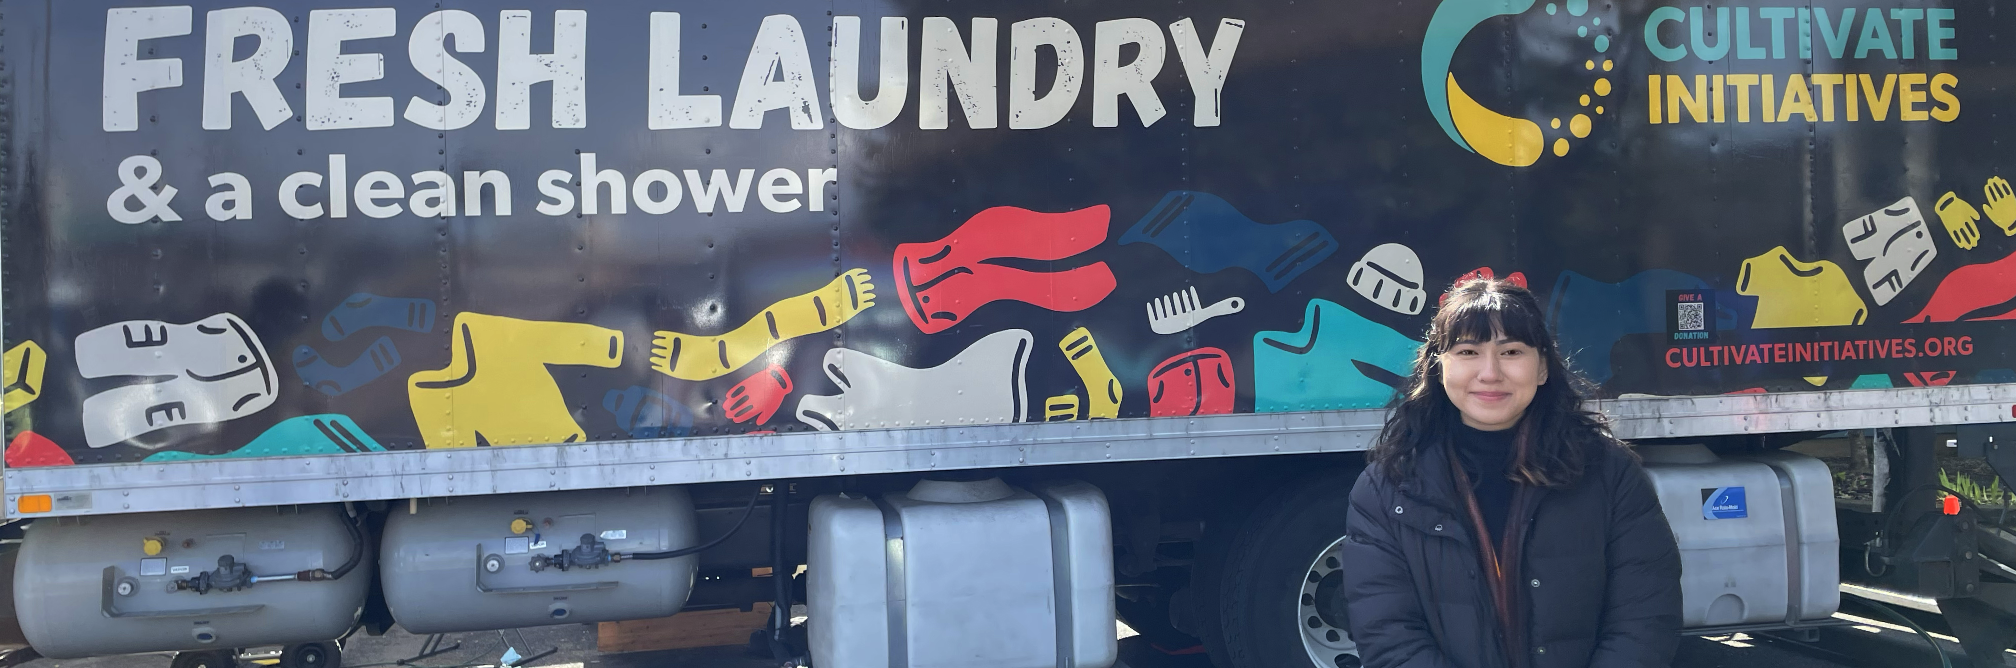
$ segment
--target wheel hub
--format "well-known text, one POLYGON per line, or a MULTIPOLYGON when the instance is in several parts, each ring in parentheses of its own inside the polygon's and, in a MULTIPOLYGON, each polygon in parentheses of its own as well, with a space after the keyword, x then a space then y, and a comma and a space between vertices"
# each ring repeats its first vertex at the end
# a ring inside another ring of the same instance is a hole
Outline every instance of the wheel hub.
POLYGON ((1344 539, 1340 537, 1314 559, 1304 576, 1297 607, 1297 615, 1304 647, 1313 665, 1319 668, 1358 668, 1361 664, 1356 645, 1348 636, 1348 623, 1342 593, 1341 549, 1344 539))

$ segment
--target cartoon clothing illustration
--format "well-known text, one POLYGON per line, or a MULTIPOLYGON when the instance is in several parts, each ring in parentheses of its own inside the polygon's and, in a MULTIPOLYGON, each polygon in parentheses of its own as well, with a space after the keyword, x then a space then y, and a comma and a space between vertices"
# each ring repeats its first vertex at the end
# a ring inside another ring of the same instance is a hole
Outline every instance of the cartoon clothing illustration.
POLYGON ((1088 329, 1080 327, 1067 334, 1059 343, 1059 348, 1063 351, 1086 390, 1088 397, 1084 404, 1086 408, 1086 419, 1112 419, 1118 417, 1123 391, 1119 382, 1108 366, 1097 344, 1088 329))
MULTIPOLYGON (((1757 308, 1751 327, 1755 329, 1790 327, 1809 327, 1863 324, 1867 318, 1867 309, 1846 274, 1832 261, 1805 263, 1795 260, 1783 246, 1744 261, 1739 274, 1737 292, 1742 295, 1758 297, 1757 308)), ((1803 379, 1814 386, 1824 385, 1827 376, 1808 376, 1803 379)))
POLYGON ((696 381, 712 379, 734 371, 785 340, 831 330, 874 305, 873 285, 866 269, 852 269, 817 290, 773 303, 758 316, 731 331, 717 336, 702 336, 666 331, 655 332, 651 362, 654 369, 676 378, 696 381))
POLYGON ((981 211, 944 238, 933 242, 900 244, 894 249, 893 269, 901 303, 915 325, 927 335, 945 331, 987 303, 999 300, 1020 301, 1053 311, 1077 312, 1100 302, 1116 287, 1115 275, 1103 261, 1060 271, 1037 271, 1016 266, 1062 260, 1094 248, 1107 238, 1109 207, 1100 205, 1067 213, 1041 213, 1013 207, 994 207, 981 211))
POLYGON ((796 413, 799 420, 822 431, 853 429, 1023 422, 1026 418, 1025 369, 1033 347, 1033 334, 1020 329, 990 333, 940 365, 923 369, 910 368, 844 347, 827 351, 822 364, 829 379, 842 389, 840 394, 831 396, 809 395, 801 398, 796 413))
POLYGON ((1237 267, 1252 273, 1262 281, 1270 292, 1278 292, 1300 275, 1323 261, 1338 250, 1339 243, 1323 226, 1307 219, 1274 224, 1261 224, 1244 215, 1222 198, 1204 192, 1172 191, 1121 237, 1119 244, 1148 243, 1166 251, 1183 266, 1202 275, 1237 267))
POLYGON ((1963 250, 1970 250, 1976 247, 1981 237, 1979 228, 1980 212, 1966 201, 1959 199, 1957 193, 1947 192, 1935 202, 1935 211, 1953 243, 1963 250))
POLYGON ((618 424, 630 437, 639 439, 684 437, 691 434, 694 416, 689 408, 656 391, 640 386, 633 386, 624 390, 611 390, 605 394, 602 405, 615 416, 618 424))
POLYGON ((1947 385, 1957 376, 1957 372, 1948 370, 1949 371, 1919 372, 1908 372, 1901 374, 1912 387, 1942 386, 1947 385))
MULTIPOLYGON (((149 320, 118 322, 81 333, 74 344, 78 373, 87 379, 139 375, 152 381, 109 389, 84 399, 81 410, 87 446, 104 447, 172 426, 222 422, 253 414, 271 405, 277 396, 278 380, 261 342, 248 326, 234 314, 221 313, 190 324, 178 324, 149 320)), ((156 447, 160 444, 138 443, 143 447, 156 447)))
POLYGON ((325 317, 322 326, 323 335, 330 341, 341 341, 353 333, 375 327, 387 327, 422 333, 431 332, 435 317, 435 302, 426 299, 388 298, 360 292, 352 295, 325 317))
POLYGON ((302 416, 288 419, 271 427, 243 447, 228 453, 217 455, 202 455, 178 451, 157 452, 143 460, 149 462, 328 454, 383 451, 387 450, 347 416, 336 414, 302 416))
POLYGON ((1992 262, 1969 265, 1954 269, 1942 279, 1924 308, 1904 322, 1919 323, 2016 319, 2016 253, 1992 262))
POLYGON ((390 337, 380 337, 348 365, 338 366, 330 363, 312 348, 305 345, 297 347, 293 357, 293 364, 303 383, 333 397, 367 384, 383 376, 399 365, 401 359, 390 337))
POLYGON ((1253 339, 1255 412, 1278 412, 1379 407, 1384 405, 1411 370, 1420 343, 1333 302, 1316 298, 1308 303, 1300 332, 1258 332, 1253 339))
POLYGON ((1893 387, 1890 379, 1888 375, 1880 374, 1861 375, 1855 379, 1851 385, 1851 389, 1885 389, 1893 387))
POLYGON ((8 445, 4 454, 4 465, 9 468, 18 468, 64 466, 74 465, 74 460, 56 443, 32 431, 22 431, 17 434, 8 445))
POLYGON ((47 359, 47 355, 33 340, 23 342, 4 353, 4 361, 0 361, 0 366, 4 366, 4 380, 0 380, 0 394, 4 394, 4 412, 11 412, 32 402, 41 395, 47 359))
MULTIPOLYGON (((1552 290, 1547 308, 1549 324, 1571 366, 1594 383, 1607 382, 1612 375, 1611 349, 1627 335, 1666 331, 1667 292, 1708 290, 1712 287, 1702 279, 1676 271, 1655 269, 1636 274, 1617 283, 1602 282, 1572 271, 1562 271, 1552 290)), ((1738 324, 1733 311, 1718 306, 1714 317, 1717 330, 1736 328, 1738 324)))
POLYGON ((1409 315, 1419 314, 1423 308, 1426 296, 1421 262, 1413 250, 1403 245, 1388 243, 1376 247, 1366 253, 1349 271, 1348 284, 1362 296, 1387 309, 1409 315))
POLYGON ((1741 295, 1757 297, 1757 308, 1751 327, 1757 329, 1792 327, 1810 327, 1863 324, 1867 318, 1867 308, 1843 270, 1831 261, 1808 263, 1795 260, 1783 246, 1742 262, 1736 291, 1741 295))
POLYGON ((1236 389, 1236 373, 1227 354, 1222 349, 1206 347, 1182 353, 1165 360, 1152 369, 1147 380, 1151 417, 1224 414, 1233 412, 1236 389))
POLYGON ((1076 420, 1080 418, 1081 399, 1077 394, 1067 394, 1050 397, 1044 401, 1044 421, 1048 422, 1076 420))
POLYGON ((2016 235, 2016 188, 2012 188, 2011 184, 2003 178, 1996 176, 1989 179, 1984 185, 1983 189, 1985 201, 1982 211, 1992 223, 2004 232, 2005 236, 2016 235))
POLYGON ((1937 246, 1913 198, 1906 197, 1890 206, 1851 221, 1843 227, 1842 232, 1855 259, 1867 261, 1864 271, 1865 283, 1879 306, 1888 304, 1936 258, 1937 246))
POLYGON ((466 312, 458 314, 450 331, 451 351, 448 368, 414 373, 408 379, 409 400, 422 437, 428 448, 439 448, 574 442, 585 439, 547 365, 581 365, 612 369, 620 364, 623 352, 623 332, 580 323, 533 321, 466 312))
POLYGON ((769 421, 793 389, 792 380, 784 368, 776 364, 772 364, 766 368, 736 384, 729 392, 724 403, 725 412, 732 421, 740 423, 753 421, 760 425, 769 421))

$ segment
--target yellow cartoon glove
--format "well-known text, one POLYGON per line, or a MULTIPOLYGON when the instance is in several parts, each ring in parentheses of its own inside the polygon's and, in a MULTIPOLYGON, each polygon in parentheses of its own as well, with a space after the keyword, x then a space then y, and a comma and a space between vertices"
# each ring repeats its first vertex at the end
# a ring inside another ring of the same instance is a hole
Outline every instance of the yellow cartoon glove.
POLYGON ((1935 207, 1938 216, 1955 244, 1962 249, 1973 249, 1978 243, 1980 235, 1977 223, 1981 215, 1972 205, 1958 198, 1957 193, 1949 192, 1939 199, 1935 207))
POLYGON ((1982 208, 1987 217, 2007 235, 2016 235, 2016 191, 2009 182, 1998 176, 1990 178, 1984 187, 1985 203, 1982 208))

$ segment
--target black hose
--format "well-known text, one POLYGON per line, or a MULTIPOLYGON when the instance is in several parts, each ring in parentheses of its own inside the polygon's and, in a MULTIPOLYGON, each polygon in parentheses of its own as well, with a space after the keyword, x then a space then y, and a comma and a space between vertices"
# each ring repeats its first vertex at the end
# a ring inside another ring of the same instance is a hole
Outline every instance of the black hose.
POLYGON ((699 553, 717 546, 736 534, 753 514, 753 510, 762 494, 762 486, 758 485, 744 509, 742 516, 733 527, 717 538, 704 544, 669 551, 625 554, 621 557, 625 560, 655 560, 676 558, 699 553))
POLYGON ((353 518, 349 518, 345 523, 353 541, 353 551, 349 560, 334 570, 329 572, 326 579, 331 581, 339 579, 357 567, 363 561, 366 541, 361 525, 364 518, 361 514, 353 518))
POLYGON ((1943 648, 1927 631, 1911 620, 1887 605, 1873 600, 1865 600, 1865 602, 1893 620, 1908 627, 1932 646, 1940 661, 1942 668, 1952 668, 1952 663, 1943 648))

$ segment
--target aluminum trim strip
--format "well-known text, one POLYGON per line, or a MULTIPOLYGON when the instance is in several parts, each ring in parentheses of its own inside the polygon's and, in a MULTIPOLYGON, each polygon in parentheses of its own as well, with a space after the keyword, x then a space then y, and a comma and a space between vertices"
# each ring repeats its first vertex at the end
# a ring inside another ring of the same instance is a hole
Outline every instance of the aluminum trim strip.
MULTIPOLYGON (((1369 447, 1385 417, 1382 409, 1035 423, 594 442, 577 444, 381 452, 256 459, 234 459, 14 469, 4 471, 5 517, 16 519, 21 495, 50 494, 67 499, 43 517, 393 499, 984 468, 1361 451, 1369 447)), ((1590 404, 1612 417, 1618 437, 1636 439, 2005 422, 2016 404, 2016 384, 1747 395, 1621 399, 1590 404)))

